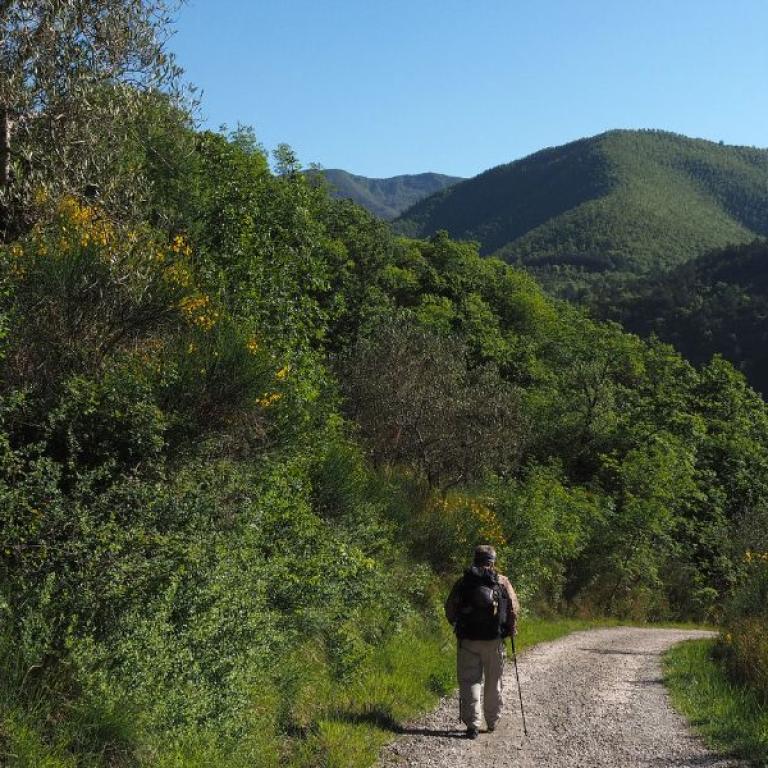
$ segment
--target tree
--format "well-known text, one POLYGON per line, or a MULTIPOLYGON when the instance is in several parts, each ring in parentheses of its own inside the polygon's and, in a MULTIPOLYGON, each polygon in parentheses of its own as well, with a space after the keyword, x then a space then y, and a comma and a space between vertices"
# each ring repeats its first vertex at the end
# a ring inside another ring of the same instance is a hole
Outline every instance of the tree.
POLYGON ((273 152, 274 167, 275 173, 279 176, 291 176, 297 174, 301 169, 301 165, 295 152, 287 143, 280 143, 273 152))
POLYGON ((180 72, 172 57, 164 51, 172 0, 0 0, 0 238, 9 241, 28 225, 44 200, 66 193, 107 198, 119 185, 112 172, 132 126, 132 117, 142 109, 142 94, 155 91, 175 92, 180 72))
POLYGON ((497 368, 489 365, 473 369, 468 366, 468 352, 461 342, 424 329, 404 315, 377 327, 375 338, 362 337, 344 359, 342 365, 342 383, 347 399, 348 412, 357 422, 370 447, 373 460, 378 466, 399 465, 415 469, 433 487, 441 489, 481 481, 487 473, 508 474, 516 469, 524 430, 517 391, 499 376, 497 368))

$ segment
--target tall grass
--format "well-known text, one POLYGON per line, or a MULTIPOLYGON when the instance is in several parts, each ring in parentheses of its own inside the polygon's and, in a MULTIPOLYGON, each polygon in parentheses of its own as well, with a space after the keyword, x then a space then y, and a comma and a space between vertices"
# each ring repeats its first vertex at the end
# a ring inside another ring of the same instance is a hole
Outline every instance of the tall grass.
POLYGON ((673 647, 665 656, 665 678, 675 707, 688 717, 694 727, 712 747, 748 761, 760 768, 768 768, 768 707, 762 704, 756 692, 747 687, 733 683, 728 678, 723 667, 716 662, 712 654, 715 644, 714 640, 694 640, 673 647))

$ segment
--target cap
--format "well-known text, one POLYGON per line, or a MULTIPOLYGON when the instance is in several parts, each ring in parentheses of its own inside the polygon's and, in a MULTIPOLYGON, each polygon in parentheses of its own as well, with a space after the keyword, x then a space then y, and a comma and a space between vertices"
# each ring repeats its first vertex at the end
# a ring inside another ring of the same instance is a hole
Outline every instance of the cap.
POLYGON ((494 547, 490 545, 478 545, 474 551, 474 565, 481 566, 488 566, 493 564, 496 560, 496 552, 494 547))

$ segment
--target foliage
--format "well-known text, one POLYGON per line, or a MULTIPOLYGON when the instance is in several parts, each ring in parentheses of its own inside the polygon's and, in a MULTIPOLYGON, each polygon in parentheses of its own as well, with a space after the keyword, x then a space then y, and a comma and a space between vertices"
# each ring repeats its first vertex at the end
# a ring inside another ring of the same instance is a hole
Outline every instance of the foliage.
POLYGON ((562 472, 555 466, 533 466, 527 476, 517 482, 497 484, 492 493, 508 541, 502 566, 514 584, 524 604, 532 602, 542 610, 563 609, 562 598, 566 584, 567 562, 573 562, 583 552, 592 532, 605 518, 608 500, 585 489, 568 487, 562 472))
POLYGON ((367 761, 386 730, 450 685, 450 645, 439 610, 443 591, 480 540, 493 542, 529 609, 658 618, 718 617, 732 598, 734 620, 749 619, 760 594, 749 591, 744 551, 764 552, 768 495, 768 416, 763 402, 722 358, 697 369, 660 341, 645 342, 545 295, 530 276, 441 233, 420 242, 394 236, 385 224, 349 201, 333 199, 301 170, 290 147, 278 147, 274 167, 250 130, 194 133, 168 100, 145 97, 146 112, 127 120, 161 155, 136 142, 123 146, 120 163, 142 167, 141 205, 126 214, 74 195, 50 196, 38 221, 13 220, 20 235, 0 248, 0 658, 0 748, 36 765, 293 765, 342 764, 346 740, 357 762, 367 761))
POLYGON ((49 195, 56 201, 64 194, 92 194, 114 204, 126 195, 129 177, 121 171, 122 160, 146 105, 152 104, 156 97, 143 98, 143 93, 160 89, 173 93, 180 73, 165 45, 172 7, 163 0, 82 0, 64 4, 50 0, 25 0, 4 4, 0 13, 2 76, 0 80, 0 237, 6 241, 25 229, 49 195))
POLYGON ((476 482, 489 472, 509 472, 515 466, 518 441, 514 435, 521 430, 518 403, 513 389, 500 378, 498 372, 489 366, 472 370, 467 367, 467 353, 459 344, 414 326, 406 320, 379 327, 375 341, 361 340, 350 352, 343 365, 342 380, 347 391, 350 415, 360 426, 362 435, 369 445, 375 466, 409 465, 417 469, 431 486, 443 488, 458 484, 476 482))
POLYGON ((768 253, 768 246, 763 239, 741 246, 734 245, 713 251, 662 274, 611 286, 593 292, 589 300, 596 315, 617 320, 630 330, 644 336, 655 335, 674 346, 688 359, 697 364, 704 364, 717 352, 743 372, 753 387, 764 394, 768 391, 768 361, 766 357, 765 317, 768 310, 768 287, 766 283, 765 260, 768 253))
POLYGON ((753 690, 731 682, 712 656, 713 643, 710 639, 683 643, 672 648, 665 657, 665 681, 669 688, 674 705, 692 722, 709 744, 723 752, 748 761, 759 768, 768 764, 768 711, 753 690))

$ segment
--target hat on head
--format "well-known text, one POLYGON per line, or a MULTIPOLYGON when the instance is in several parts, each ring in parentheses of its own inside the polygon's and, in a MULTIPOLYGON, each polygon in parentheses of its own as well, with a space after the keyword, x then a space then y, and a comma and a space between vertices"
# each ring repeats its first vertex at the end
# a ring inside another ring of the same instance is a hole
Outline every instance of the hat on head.
POLYGON ((494 547, 490 545, 479 545, 475 548, 474 555, 474 565, 479 566, 489 566, 494 564, 496 560, 496 552, 494 547))

